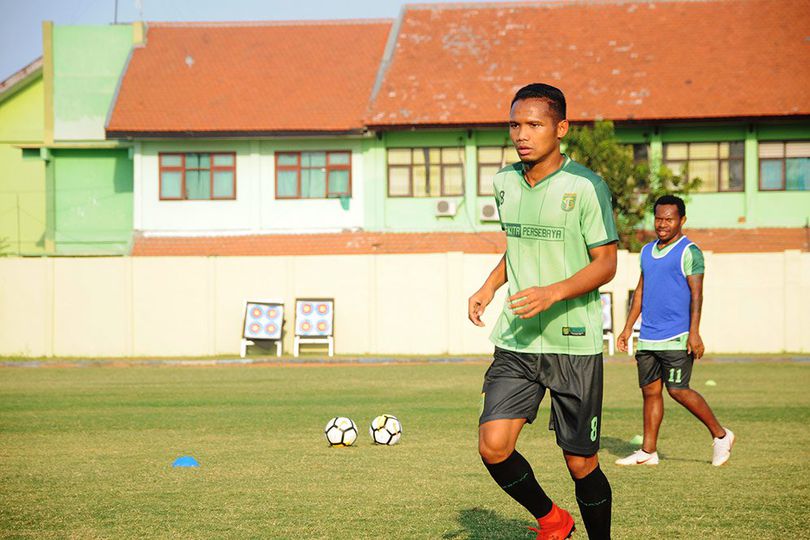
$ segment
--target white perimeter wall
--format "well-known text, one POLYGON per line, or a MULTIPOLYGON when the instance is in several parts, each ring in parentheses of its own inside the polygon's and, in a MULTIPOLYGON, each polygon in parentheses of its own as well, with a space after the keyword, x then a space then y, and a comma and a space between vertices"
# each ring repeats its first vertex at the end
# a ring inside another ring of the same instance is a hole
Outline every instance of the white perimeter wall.
POLYGON ((363 226, 364 219, 363 200, 363 168, 364 156, 362 139, 334 139, 330 140, 228 141, 174 141, 140 142, 135 145, 134 164, 134 229, 156 235, 219 234, 226 232, 238 234, 291 231, 337 230, 363 226), (275 151, 320 151, 324 150, 347 150, 352 152, 352 197, 347 208, 343 208, 339 199, 316 199, 276 200, 275 195, 275 151), (236 200, 190 201, 159 200, 159 156, 160 152, 236 152, 236 200))
MULTIPOLYGON (((487 337, 504 299, 504 287, 485 314, 486 329, 477 328, 466 320, 467 298, 479 287, 500 256, 447 253, 415 255, 196 258, 182 257, 0 259, 0 356, 114 357, 238 355, 245 300, 275 298, 286 302, 285 350, 290 352, 293 304, 296 297, 335 297, 336 306, 336 351, 340 354, 488 354, 492 349, 487 337)), ((810 352, 810 253, 791 251, 774 254, 706 254, 707 269, 702 332, 709 353, 758 352, 810 352)), ((601 291, 613 291, 616 328, 623 326, 628 291, 637 285, 639 256, 620 251, 617 277, 601 291)))

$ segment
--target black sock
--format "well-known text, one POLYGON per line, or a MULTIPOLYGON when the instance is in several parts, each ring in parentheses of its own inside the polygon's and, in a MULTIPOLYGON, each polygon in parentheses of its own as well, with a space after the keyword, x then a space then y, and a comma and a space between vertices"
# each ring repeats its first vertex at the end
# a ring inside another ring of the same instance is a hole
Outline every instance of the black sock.
POLYGON ((523 506, 537 518, 543 517, 551 511, 552 502, 545 493, 537 482, 530 465, 521 454, 515 450, 507 459, 499 463, 493 464, 484 463, 492 477, 503 490, 515 500, 523 506))
POLYGON ((610 540, 612 493, 610 484, 598 465, 595 469, 583 479, 574 479, 576 497, 582 518, 590 540, 610 540))

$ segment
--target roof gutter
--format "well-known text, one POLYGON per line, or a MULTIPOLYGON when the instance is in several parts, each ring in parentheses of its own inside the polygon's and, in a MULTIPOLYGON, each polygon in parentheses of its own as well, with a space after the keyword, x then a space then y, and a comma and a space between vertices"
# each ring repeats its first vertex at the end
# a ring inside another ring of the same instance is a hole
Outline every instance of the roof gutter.
POLYGON ((40 57, 27 65, 0 83, 0 102, 4 101, 24 88, 31 82, 42 74, 43 59, 40 57))
POLYGON ((368 136, 368 132, 365 128, 329 131, 325 130, 245 130, 185 131, 170 131, 106 130, 107 139, 190 139, 223 138, 245 139, 269 137, 278 137, 282 138, 301 137, 361 136, 368 136))
MULTIPOLYGON (((602 120, 607 120, 619 125, 648 125, 652 124, 663 125, 689 124, 690 126, 703 125, 715 125, 719 123, 727 123, 776 122, 786 123, 810 120, 810 114, 795 114, 792 115, 730 116, 707 117, 653 118, 611 118, 589 119, 568 119, 572 125, 589 125, 602 120)), ((368 129, 378 131, 413 131, 431 129, 458 130, 458 129, 495 128, 505 129, 509 120, 505 119, 501 122, 445 123, 377 124, 369 123, 368 129)))

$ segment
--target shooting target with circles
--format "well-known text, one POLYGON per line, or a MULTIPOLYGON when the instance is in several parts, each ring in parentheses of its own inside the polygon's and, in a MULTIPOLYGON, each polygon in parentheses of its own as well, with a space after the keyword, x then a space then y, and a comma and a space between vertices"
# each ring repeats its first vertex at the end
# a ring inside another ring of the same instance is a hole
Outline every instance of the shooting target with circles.
POLYGON ((334 311, 334 300, 330 299, 322 299, 310 300, 296 300, 296 335, 304 337, 320 337, 333 335, 334 311))
POLYGON ((281 339, 281 332, 283 320, 283 305, 274 303, 248 302, 246 306, 244 331, 243 337, 249 339, 263 339, 276 340, 281 339))

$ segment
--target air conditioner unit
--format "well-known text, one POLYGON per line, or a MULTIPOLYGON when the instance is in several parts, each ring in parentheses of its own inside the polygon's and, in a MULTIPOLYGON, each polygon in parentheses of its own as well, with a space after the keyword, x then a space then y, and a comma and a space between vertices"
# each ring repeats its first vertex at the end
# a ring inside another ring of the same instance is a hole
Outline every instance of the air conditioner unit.
POLYGON ((455 216, 457 212, 457 204, 455 201, 448 199, 440 199, 436 201, 435 212, 435 216, 455 216))
POLYGON ((499 216, 497 208, 494 202, 479 203, 479 213, 478 213, 480 221, 487 222, 495 222, 499 221, 499 216))

